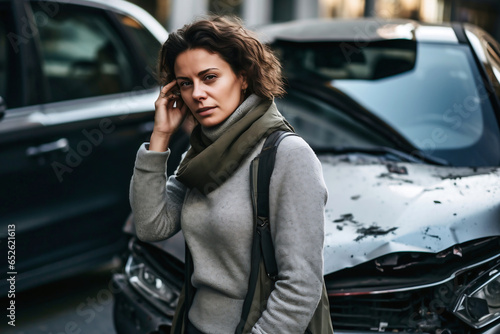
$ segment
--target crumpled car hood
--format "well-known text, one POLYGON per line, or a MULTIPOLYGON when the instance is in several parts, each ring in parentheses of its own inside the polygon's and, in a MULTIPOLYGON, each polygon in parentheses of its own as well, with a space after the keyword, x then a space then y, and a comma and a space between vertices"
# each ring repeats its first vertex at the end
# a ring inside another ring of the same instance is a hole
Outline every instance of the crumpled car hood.
POLYGON ((327 274, 363 263, 389 253, 407 251, 437 253, 456 244, 488 236, 500 235, 500 176, 496 168, 458 168, 406 163, 388 164, 354 161, 347 156, 324 155, 320 157, 329 194, 326 210, 324 257, 325 261, 324 273, 327 274))

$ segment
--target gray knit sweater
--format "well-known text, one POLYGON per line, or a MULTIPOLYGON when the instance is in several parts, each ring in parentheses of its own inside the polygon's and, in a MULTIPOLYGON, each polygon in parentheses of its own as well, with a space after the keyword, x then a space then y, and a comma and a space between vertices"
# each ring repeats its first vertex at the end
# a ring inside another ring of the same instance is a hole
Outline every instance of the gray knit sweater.
MULTIPOLYGON (((250 252, 253 235, 253 215, 250 194, 249 169, 250 162, 260 151, 263 144, 263 139, 243 162, 238 170, 217 189, 205 196, 195 189, 188 189, 173 176, 166 180, 166 167, 170 151, 162 153, 147 150, 147 144, 143 144, 138 151, 130 191, 130 199, 135 221, 137 236, 144 241, 158 241, 172 236, 182 228, 183 233, 193 258, 194 268, 192 283, 197 290, 189 315, 190 321, 203 332, 218 334, 233 333, 239 321, 250 275, 250 252)), ((327 194, 319 161, 307 143, 299 137, 291 136, 284 139, 278 148, 275 166, 270 185, 270 221, 279 272, 278 280, 268 302, 266 310, 253 328, 252 333, 303 333, 320 299, 322 285, 323 265, 324 212, 327 194)), ((218 136, 245 113, 250 106, 244 104, 225 122, 216 128, 205 129, 208 136, 218 136)))

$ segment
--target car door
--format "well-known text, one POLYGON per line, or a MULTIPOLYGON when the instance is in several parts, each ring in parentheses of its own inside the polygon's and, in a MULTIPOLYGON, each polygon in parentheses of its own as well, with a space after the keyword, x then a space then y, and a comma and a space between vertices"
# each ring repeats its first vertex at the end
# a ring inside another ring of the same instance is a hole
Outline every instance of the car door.
MULTIPOLYGON (((8 26, 1 37, 18 35, 17 43, 10 42, 9 61, 0 75, 14 77, 21 73, 25 75, 18 84, 23 92, 17 104, 11 103, 5 87, 7 111, 0 125, 0 176, 3 180, 0 211, 2 235, 7 234, 7 225, 15 226, 17 245, 17 285, 20 289, 72 273, 109 258, 124 247, 122 226, 130 210, 128 202, 128 186, 137 149, 151 131, 155 101, 158 91, 145 60, 134 52, 134 48, 119 21, 105 6, 94 7, 65 2, 27 1, 16 1, 11 14, 4 8, 3 17, 13 14, 18 27, 8 26), (31 55, 26 62, 19 59, 23 55, 31 55)), ((9 7, 14 3, 1 2, 2 6, 9 7)), ((10 22, 2 19, 0 25, 10 22)))
MULTIPOLYGON (((23 6, 13 1, 0 1, 0 95, 3 104, 4 114, 0 120, 0 176, 1 180, 0 197, 0 234, 2 238, 0 246, 3 253, 7 255, 7 237, 8 229, 13 230, 16 238, 12 244, 13 266, 9 268, 9 272, 20 272, 26 267, 23 261, 26 257, 28 247, 21 247, 26 244, 26 240, 22 243, 22 234, 29 229, 30 219, 26 213, 30 211, 29 206, 36 206, 39 198, 44 198, 36 193, 37 182, 50 172, 48 166, 40 164, 27 156, 27 148, 36 146, 41 141, 47 140, 41 130, 44 126, 37 117, 41 112, 35 82, 37 74, 33 66, 33 59, 27 55, 34 53, 34 45, 28 31, 21 31, 22 26, 16 17, 26 17, 23 6)), ((1 271, 7 273, 7 262, 3 261, 1 265, 1 271)))

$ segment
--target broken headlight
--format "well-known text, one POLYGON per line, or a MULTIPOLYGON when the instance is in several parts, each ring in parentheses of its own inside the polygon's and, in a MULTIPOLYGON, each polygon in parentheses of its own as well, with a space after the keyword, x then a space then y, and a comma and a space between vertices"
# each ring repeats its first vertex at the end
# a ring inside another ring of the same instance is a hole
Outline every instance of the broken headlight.
POLYGON ((175 288, 148 266, 131 255, 129 258, 125 267, 125 272, 130 283, 136 290, 154 305, 169 315, 173 315, 179 296, 179 291, 175 288))
POLYGON ((481 328, 500 318, 500 264, 485 272, 470 284, 458 298, 454 308, 454 313, 461 319, 474 328, 481 328))

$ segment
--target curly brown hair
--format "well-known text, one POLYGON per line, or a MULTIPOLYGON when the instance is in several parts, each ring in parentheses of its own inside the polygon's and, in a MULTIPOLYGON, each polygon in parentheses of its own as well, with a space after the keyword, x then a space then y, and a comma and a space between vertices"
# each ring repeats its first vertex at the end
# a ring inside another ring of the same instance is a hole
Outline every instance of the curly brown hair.
POLYGON ((175 79, 174 65, 178 55, 187 50, 201 48, 213 53, 217 53, 229 64, 236 75, 245 75, 248 84, 247 95, 254 93, 261 97, 270 99, 281 96, 285 93, 280 63, 269 47, 261 43, 253 32, 246 29, 238 18, 225 16, 212 16, 208 18, 198 20, 181 28, 174 32, 170 33, 168 38, 160 50, 158 65, 158 69, 160 84, 165 84, 175 79))

